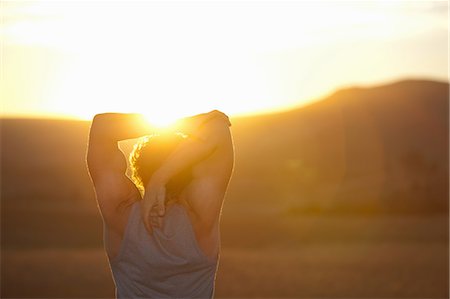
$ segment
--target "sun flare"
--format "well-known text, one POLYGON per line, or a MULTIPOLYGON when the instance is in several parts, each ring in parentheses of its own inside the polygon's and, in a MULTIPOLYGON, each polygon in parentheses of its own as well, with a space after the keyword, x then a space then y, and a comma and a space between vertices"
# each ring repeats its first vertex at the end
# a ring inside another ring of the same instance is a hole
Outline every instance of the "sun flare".
POLYGON ((144 114, 144 116, 147 122, 151 125, 161 129, 169 127, 175 123, 177 119, 174 115, 164 114, 157 115, 153 114, 144 114))
POLYGON ((0 35, 3 57, 2 69, 6 80, 0 82, 3 110, 9 115, 42 115, 53 117, 91 119, 95 114, 107 112, 142 113, 153 123, 161 126, 169 124, 178 118, 217 109, 231 116, 271 112, 290 109, 321 99, 338 88, 351 84, 369 84, 399 77, 423 75, 448 79, 447 64, 440 61, 447 58, 447 33, 448 29, 447 6, 436 1, 380 1, 355 3, 312 1, 260 1, 243 3, 232 1, 180 1, 175 5, 170 1, 119 1, 97 2, 88 5, 83 1, 3 1, 0 10, 0 35), (404 49, 413 46, 416 51, 408 51, 408 59, 404 59, 404 49), (390 45, 395 51, 386 51, 386 45, 390 45), (433 55, 426 54, 432 47, 433 55))

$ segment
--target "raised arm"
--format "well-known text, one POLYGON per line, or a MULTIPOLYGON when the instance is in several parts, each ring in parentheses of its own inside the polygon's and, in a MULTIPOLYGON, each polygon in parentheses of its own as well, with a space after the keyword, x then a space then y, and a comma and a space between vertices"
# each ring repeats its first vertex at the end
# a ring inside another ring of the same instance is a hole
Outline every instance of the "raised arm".
POLYGON ((89 135, 89 139, 86 158, 88 171, 94 186, 97 201, 103 220, 111 230, 121 234, 124 226, 121 220, 125 207, 137 197, 141 195, 134 184, 126 175, 127 164, 126 158, 119 148, 118 141, 126 139, 136 138, 145 135, 154 133, 155 128, 151 127, 142 115, 138 114, 104 113, 95 116, 92 122, 89 135))
POLYGON ((112 141, 116 142, 122 140, 136 138, 145 135, 154 133, 157 129, 149 124, 143 115, 134 113, 130 114, 118 113, 104 113, 95 115, 92 124, 90 132, 90 140, 100 139, 103 141, 112 141))
POLYGON ((159 181, 166 184, 171 178, 187 167, 203 159, 212 153, 220 144, 223 140, 224 135, 228 133, 230 124, 227 118, 218 118, 208 122, 202 127, 200 129, 189 134, 187 139, 181 143, 164 164, 154 174, 151 181, 159 181))
MULTIPOLYGON (((126 171, 127 167, 126 158, 119 148, 118 143, 121 140, 137 138, 142 136, 160 132, 161 129, 149 124, 143 115, 139 114, 103 113, 95 116, 92 123, 89 136, 89 140, 87 152, 87 163, 89 174, 94 185, 97 201, 103 218, 107 222, 111 219, 117 218, 117 214, 122 206, 124 206, 140 195, 139 191, 131 180, 126 175, 126 171)), ((169 130, 180 131, 188 134, 193 132, 205 122, 210 119, 222 114, 217 111, 211 111, 211 112, 181 119, 173 127, 163 130, 169 130)), ((115 224, 110 223, 112 227, 115 224)))
MULTIPOLYGON (((196 195, 196 202, 190 202, 197 207, 196 211, 207 210, 216 210, 221 203, 226 189, 233 165, 233 151, 229 126, 232 126, 226 114, 220 113, 213 119, 206 122, 195 130, 191 131, 186 140, 182 142, 157 171, 153 175, 146 186, 142 211, 144 222, 148 231, 152 233, 152 226, 157 227, 162 226, 162 218, 157 216, 164 215, 165 186, 169 181, 173 177, 188 167, 193 165, 197 165, 193 170, 194 184, 192 190, 200 190, 205 200, 196 195), (159 208, 159 215, 153 210, 156 204, 159 208)), ((211 215, 215 213, 208 213, 211 215)))
POLYGON ((167 128, 161 128, 151 125, 142 114, 137 114, 109 113, 97 114, 94 118, 90 130, 87 157, 87 162, 90 174, 95 176, 96 172, 111 168, 118 169, 125 171, 124 166, 118 155, 123 156, 118 147, 118 141, 129 139, 138 138, 142 136, 158 133, 165 131, 179 131, 188 134, 193 132, 204 123, 210 119, 218 116, 220 112, 215 110, 210 112, 180 119, 174 125, 167 128))

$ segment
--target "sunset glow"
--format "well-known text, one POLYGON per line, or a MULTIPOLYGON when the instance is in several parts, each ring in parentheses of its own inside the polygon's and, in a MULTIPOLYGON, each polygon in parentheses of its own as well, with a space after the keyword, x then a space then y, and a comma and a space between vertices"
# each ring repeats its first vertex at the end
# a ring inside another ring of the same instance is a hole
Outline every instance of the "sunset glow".
POLYGON ((301 105, 320 98, 343 86, 355 84, 373 84, 399 78, 423 76, 447 80, 447 65, 441 64, 446 54, 446 37, 448 21, 445 2, 311 2, 169 2, 147 1, 125 2, 78 2, 56 1, 10 2, 2 3, 2 71, 4 75, 0 88, 2 97, 7 100, 3 105, 2 115, 55 116, 89 119, 97 113, 108 111, 143 113, 156 123, 167 123, 179 117, 215 109, 219 109, 233 115, 279 110, 301 105), (406 48, 414 49, 404 54, 406 48))

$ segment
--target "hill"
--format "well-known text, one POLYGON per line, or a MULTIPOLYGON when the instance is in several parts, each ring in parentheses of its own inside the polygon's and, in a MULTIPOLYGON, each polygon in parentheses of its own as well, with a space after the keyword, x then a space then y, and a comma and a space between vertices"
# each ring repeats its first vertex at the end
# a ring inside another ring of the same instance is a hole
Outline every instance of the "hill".
POLYGON ((448 211, 448 121, 449 85, 445 83, 416 80, 410 80, 369 88, 351 88, 335 92, 330 97, 306 107, 282 113, 235 120, 233 124, 237 149, 236 183, 249 185, 240 178, 254 181, 251 190, 259 190, 258 199, 288 201, 300 210, 311 209, 345 210, 350 209, 391 212, 396 211, 448 211))

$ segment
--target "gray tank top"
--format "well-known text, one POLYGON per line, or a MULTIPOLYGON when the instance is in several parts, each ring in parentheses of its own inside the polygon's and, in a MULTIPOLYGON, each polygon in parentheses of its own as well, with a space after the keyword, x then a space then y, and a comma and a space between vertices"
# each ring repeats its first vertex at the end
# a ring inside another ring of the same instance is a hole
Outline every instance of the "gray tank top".
MULTIPOLYGON (((203 252, 198 245, 188 213, 182 204, 176 203, 167 207, 163 222, 163 227, 154 229, 153 235, 148 234, 141 217, 141 205, 139 200, 131 205, 131 209, 118 255, 109 261, 116 289, 116 298, 212 298, 214 294, 215 277, 219 259, 220 233, 217 237, 216 250, 216 258, 212 259, 203 252)), ((108 244, 107 234, 104 233, 105 244, 108 244)))

